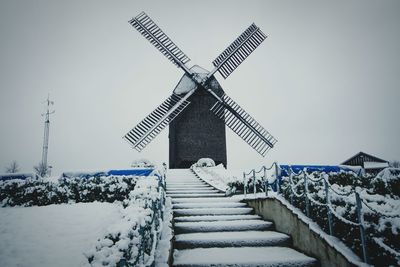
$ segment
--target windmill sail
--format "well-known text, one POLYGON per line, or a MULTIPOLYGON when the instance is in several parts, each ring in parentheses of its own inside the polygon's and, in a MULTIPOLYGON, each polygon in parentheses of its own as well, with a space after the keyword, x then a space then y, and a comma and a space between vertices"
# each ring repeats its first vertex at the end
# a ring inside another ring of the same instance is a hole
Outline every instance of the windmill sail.
POLYGON ((182 98, 177 95, 173 94, 169 97, 159 106, 150 114, 144 119, 135 127, 124 136, 124 139, 127 141, 139 152, 159 134, 172 120, 190 104, 190 102, 186 100, 191 94, 190 92, 182 98))
POLYGON ((212 62, 215 68, 213 72, 217 71, 226 79, 246 58, 266 39, 266 35, 253 23, 227 48, 212 62))
POLYGON ((224 94, 222 97, 221 101, 217 101, 211 109, 216 116, 225 122, 225 124, 254 149, 263 156, 274 146, 277 141, 272 135, 259 124, 247 113, 236 103, 230 98, 224 94))
POLYGON ((186 71, 187 69, 185 65, 191 59, 177 47, 171 40, 153 21, 145 12, 141 12, 139 15, 129 21, 130 24, 135 28, 152 44, 171 61, 177 66, 182 68, 186 71))

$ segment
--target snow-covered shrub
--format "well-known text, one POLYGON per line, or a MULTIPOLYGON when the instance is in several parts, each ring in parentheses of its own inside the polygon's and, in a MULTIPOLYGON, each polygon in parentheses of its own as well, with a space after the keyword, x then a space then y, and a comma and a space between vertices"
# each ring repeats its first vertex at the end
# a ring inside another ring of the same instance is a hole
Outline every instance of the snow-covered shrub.
POLYGON ((198 160, 195 164, 195 166, 200 167, 212 167, 216 166, 214 160, 213 160, 210 158, 202 158, 198 160))
POLYGON ((41 179, 13 180, 5 181, 0 183, 0 200, 1 206, 40 206, 72 202, 91 202, 95 201, 106 202, 122 201, 128 197, 129 192, 133 190, 137 181, 140 176, 102 176, 100 177, 91 177, 86 179, 76 178, 64 178, 57 181, 50 181, 46 179, 41 179))
POLYGON ((99 239, 96 245, 92 250, 85 253, 88 260, 88 266, 150 266, 154 261, 154 257, 155 249, 161 226, 165 198, 162 177, 153 176, 139 179, 134 190, 129 193, 129 197, 123 201, 122 220, 108 228, 107 233, 104 237, 99 239))
POLYGON ((326 199, 324 181, 318 179, 324 177, 330 184, 329 194, 331 203, 330 207, 333 213, 333 233, 343 241, 354 251, 359 255, 362 255, 360 233, 356 208, 356 204, 355 191, 359 192, 360 196, 363 201, 362 210, 367 238, 367 242, 370 258, 372 263, 382 266, 397 265, 399 260, 388 249, 384 249, 375 240, 381 241, 390 249, 396 251, 400 251, 400 200, 397 189, 399 179, 398 172, 389 172, 391 173, 381 174, 375 177, 365 176, 359 177, 350 172, 344 172, 327 174, 323 173, 316 173, 308 174, 308 191, 305 193, 304 178, 304 174, 298 175, 294 175, 291 182, 289 177, 283 177, 282 194, 294 205, 306 213, 306 199, 304 194, 308 195, 310 217, 322 227, 328 233, 328 227, 326 199), (292 188, 288 185, 292 184, 292 188))
POLYGON ((391 198, 396 198, 396 199, 400 198, 400 168, 386 168, 379 173, 378 173, 376 177, 371 180, 371 185, 372 187, 370 191, 376 194, 385 195, 385 194, 389 194, 391 198))
POLYGON ((146 159, 139 159, 134 161, 133 161, 131 165, 131 167, 136 168, 154 168, 155 166, 152 162, 146 159))

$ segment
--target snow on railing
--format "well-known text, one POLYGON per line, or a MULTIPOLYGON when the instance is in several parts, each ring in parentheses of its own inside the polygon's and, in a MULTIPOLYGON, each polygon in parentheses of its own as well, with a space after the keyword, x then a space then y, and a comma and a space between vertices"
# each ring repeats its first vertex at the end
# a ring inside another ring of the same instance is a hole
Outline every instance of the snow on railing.
MULTIPOLYGON (((290 167, 285 171, 288 171, 288 185, 284 188, 282 188, 282 177, 279 176, 282 169, 275 161, 269 168, 263 166, 257 172, 254 168, 249 172, 243 172, 244 195, 246 199, 251 187, 255 197, 257 190, 257 183, 261 182, 265 186, 260 186, 268 197, 268 187, 279 194, 282 189, 289 190, 290 194, 290 203, 293 205, 295 197, 304 199, 306 216, 310 217, 310 200, 314 205, 326 207, 327 211, 329 234, 334 236, 332 215, 344 223, 350 225, 358 227, 360 231, 360 236, 362 248, 363 261, 369 263, 366 238, 363 205, 381 217, 400 218, 400 214, 387 214, 379 211, 371 206, 366 199, 361 198, 360 194, 365 193, 366 189, 357 188, 348 192, 341 192, 329 183, 328 176, 326 173, 319 173, 313 172, 311 175, 307 173, 307 167, 301 171, 296 173, 290 167), (347 202, 354 205, 357 217, 357 222, 353 221, 344 217, 336 211, 332 205, 331 200, 333 194, 342 198, 346 198, 347 202), (314 185, 323 182, 325 203, 320 202, 312 197, 309 190, 309 184, 312 183, 314 185), (268 178, 267 171, 273 169, 274 173, 268 178), (299 193, 296 189, 303 185, 303 192, 299 193), (293 178, 299 178, 296 184, 293 178), (320 176, 317 178, 311 177, 314 175, 320 176)), ((400 259, 400 253, 383 243, 381 239, 373 237, 372 240, 383 249, 391 253, 398 259, 400 259)))

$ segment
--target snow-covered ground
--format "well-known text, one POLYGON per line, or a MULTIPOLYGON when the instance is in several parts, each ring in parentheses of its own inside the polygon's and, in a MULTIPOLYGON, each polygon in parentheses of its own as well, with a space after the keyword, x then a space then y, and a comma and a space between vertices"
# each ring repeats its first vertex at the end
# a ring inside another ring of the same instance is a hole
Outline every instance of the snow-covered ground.
POLYGON ((79 266, 88 261, 83 252, 93 247, 97 239, 103 236, 107 228, 118 220, 120 220, 120 205, 109 203, 92 202, 94 203, 61 204, 37 207, 22 207, 0 208, 0 266, 15 267, 19 266, 40 267, 66 266, 64 267, 79 266))

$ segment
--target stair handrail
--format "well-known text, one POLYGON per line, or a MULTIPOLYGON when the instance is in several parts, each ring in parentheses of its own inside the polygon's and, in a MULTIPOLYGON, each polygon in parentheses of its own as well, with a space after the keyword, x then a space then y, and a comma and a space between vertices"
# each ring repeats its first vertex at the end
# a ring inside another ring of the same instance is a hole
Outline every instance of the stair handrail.
MULTIPOLYGON (((366 189, 357 188, 353 189, 348 192, 340 192, 331 185, 329 181, 329 175, 320 172, 317 177, 312 177, 316 172, 309 174, 306 167, 297 173, 295 173, 290 165, 287 170, 289 183, 285 189, 290 189, 290 204, 293 205, 294 201, 294 197, 303 198, 305 203, 307 217, 310 217, 310 201, 319 206, 323 206, 327 208, 328 225, 329 233, 330 235, 334 236, 332 215, 344 223, 358 227, 359 227, 362 250, 363 261, 369 264, 369 259, 368 255, 363 212, 363 205, 379 216, 393 218, 399 218, 400 214, 389 214, 381 212, 375 209, 369 204, 367 200, 360 197, 361 193, 366 192, 366 189), (331 195, 333 194, 351 199, 354 199, 350 202, 354 203, 357 217, 357 222, 352 221, 344 217, 337 213, 331 202, 331 195), (323 182, 325 197, 325 203, 315 200, 311 195, 309 191, 308 184, 311 183, 315 184, 323 182), (302 183, 304 186, 304 191, 299 194, 296 190, 302 183), (298 178, 299 180, 295 183, 293 178, 298 178)), ((267 168, 264 164, 257 172, 253 169, 247 173, 243 171, 245 199, 249 181, 253 180, 253 192, 256 197, 256 174, 263 172, 262 179, 264 186, 265 195, 268 196, 268 192, 269 188, 273 189, 272 186, 276 186, 276 191, 280 195, 282 179, 279 174, 283 169, 274 161, 271 166, 267 168), (275 166, 275 178, 273 182, 268 182, 267 170, 271 170, 275 166)), ((385 244, 380 240, 375 237, 371 238, 376 244, 385 249, 385 244)), ((390 249, 392 254, 400 258, 400 252, 390 249)))

